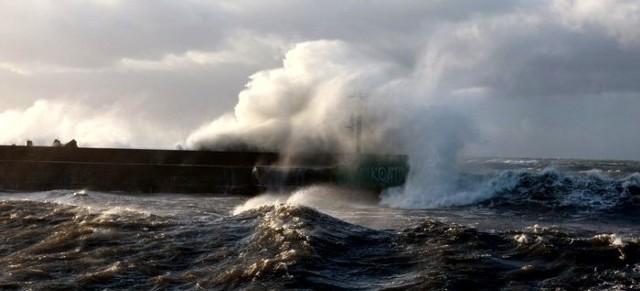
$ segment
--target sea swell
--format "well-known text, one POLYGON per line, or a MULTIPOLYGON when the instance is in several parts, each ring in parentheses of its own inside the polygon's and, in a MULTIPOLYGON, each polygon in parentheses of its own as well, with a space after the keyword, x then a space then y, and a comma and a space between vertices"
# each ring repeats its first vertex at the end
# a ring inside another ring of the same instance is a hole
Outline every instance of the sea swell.
POLYGON ((436 290, 557 289, 628 290, 640 288, 640 249, 637 210, 640 205, 640 175, 633 168, 616 171, 617 165, 600 163, 606 171, 593 170, 593 164, 569 163, 569 167, 552 167, 538 161, 507 162, 490 161, 500 167, 522 167, 461 173, 448 180, 451 184, 446 187, 459 203, 433 209, 402 209, 381 206, 368 194, 332 186, 313 186, 290 193, 277 193, 253 198, 230 196, 207 196, 164 194, 151 195, 65 190, 30 193, 1 193, 0 201, 0 289, 68 290, 73 289, 298 289, 337 289, 360 290, 401 289, 436 290))
MULTIPOLYGON (((619 170, 612 175, 600 170, 592 170, 569 171, 549 166, 541 168, 511 169, 485 173, 460 172, 451 174, 442 181, 435 181, 433 186, 415 188, 412 184, 388 189, 381 194, 381 204, 390 207, 413 209, 437 209, 475 205, 492 209, 528 212, 555 210, 569 212, 620 213, 633 213, 640 204, 640 173, 634 172, 623 175, 619 170)), ((508 167, 513 165, 514 161, 508 160, 499 167, 508 167)), ((531 161, 516 164, 532 165, 531 161)))
POLYGON ((49 202, 13 200, 0 202, 0 230, 3 234, 0 250, 0 289, 185 289, 279 289, 294 288, 327 289, 453 289, 548 288, 579 289, 640 288, 640 247, 637 238, 550 226, 534 226, 502 230, 486 230, 427 218, 401 229, 373 229, 349 223, 305 206, 288 204, 278 204, 262 206, 236 214, 208 220, 190 220, 133 211, 91 212, 82 207, 49 202))
POLYGON ((503 208, 536 211, 543 209, 553 209, 561 211, 602 212, 625 212, 634 211, 640 204, 640 174, 635 173, 620 179, 609 178, 596 171, 590 171, 580 175, 566 174, 554 168, 546 168, 538 172, 522 171, 506 171, 485 183, 481 191, 488 192, 489 199, 481 202, 485 206, 495 208, 503 208))

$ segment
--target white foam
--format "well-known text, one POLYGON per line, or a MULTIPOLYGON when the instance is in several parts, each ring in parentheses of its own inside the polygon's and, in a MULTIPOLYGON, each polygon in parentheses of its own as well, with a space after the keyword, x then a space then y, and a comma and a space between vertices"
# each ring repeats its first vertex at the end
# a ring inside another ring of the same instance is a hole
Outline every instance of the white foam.
POLYGON ((264 194, 256 196, 248 200, 243 204, 236 207, 232 210, 232 214, 236 215, 242 212, 258 208, 263 206, 280 204, 286 202, 287 197, 281 194, 277 194, 269 193, 268 194, 264 194))
POLYGON ((513 236, 514 240, 520 244, 528 244, 530 241, 530 239, 528 235, 524 234, 518 234, 513 236))
POLYGON ((598 234, 593 237, 594 239, 609 242, 610 246, 620 247, 624 247, 625 245, 621 237, 616 234, 598 234))
POLYGON ((291 193, 269 193, 257 196, 250 199, 243 204, 238 206, 233 209, 232 213, 236 215, 242 212, 268 205, 277 205, 282 204, 301 205, 309 207, 325 212, 343 208, 347 206, 351 207, 355 205, 368 205, 374 203, 375 197, 372 193, 360 191, 345 189, 337 187, 324 185, 316 185, 308 187, 301 188, 291 193))

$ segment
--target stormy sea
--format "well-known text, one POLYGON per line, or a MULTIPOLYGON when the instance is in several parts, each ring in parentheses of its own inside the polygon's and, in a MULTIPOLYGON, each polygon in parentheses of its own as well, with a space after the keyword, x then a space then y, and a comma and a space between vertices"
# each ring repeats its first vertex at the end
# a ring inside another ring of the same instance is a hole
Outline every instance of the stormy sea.
POLYGON ((108 193, 77 189, 29 193, 17 192, 0 192, 0 290, 136 289, 141 290, 242 289, 393 290, 539 290, 625 290, 640 289, 640 214, 640 162, 542 159, 466 158, 459 162, 461 171, 451 178, 450 196, 475 198, 464 203, 434 206, 416 204, 398 208, 388 201, 392 191, 382 193, 382 198, 355 190, 319 185, 288 191, 274 190, 257 197, 214 195, 108 193))

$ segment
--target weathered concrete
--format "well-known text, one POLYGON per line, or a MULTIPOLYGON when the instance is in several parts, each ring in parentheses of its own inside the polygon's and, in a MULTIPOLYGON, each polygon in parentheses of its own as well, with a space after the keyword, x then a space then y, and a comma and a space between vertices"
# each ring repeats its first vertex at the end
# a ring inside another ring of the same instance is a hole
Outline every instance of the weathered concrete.
POLYGON ((316 183, 338 183, 362 188, 379 189, 402 184, 408 171, 405 156, 380 156, 372 155, 362 156, 345 163, 344 157, 332 154, 299 154, 284 158, 276 153, 226 152, 202 151, 160 150, 52 147, 0 146, 0 190, 39 191, 58 189, 86 189, 102 191, 189 193, 231 193, 254 194, 270 188, 296 187, 316 183))

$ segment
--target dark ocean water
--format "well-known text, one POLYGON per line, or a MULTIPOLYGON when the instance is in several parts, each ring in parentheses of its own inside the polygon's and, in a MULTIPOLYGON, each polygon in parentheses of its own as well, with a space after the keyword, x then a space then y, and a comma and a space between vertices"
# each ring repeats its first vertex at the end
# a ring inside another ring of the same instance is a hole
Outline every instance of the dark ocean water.
POLYGON ((314 186, 286 194, 271 194, 258 197, 185 195, 170 194, 152 195, 65 190, 31 193, 0 193, 0 289, 35 290, 114 289, 170 290, 179 289, 324 289, 507 290, 629 290, 640 289, 640 251, 639 236, 640 176, 638 162, 516 159, 468 159, 463 162, 452 191, 483 193, 474 203, 427 209, 415 204, 412 210, 380 206, 370 194, 327 186, 314 186))

